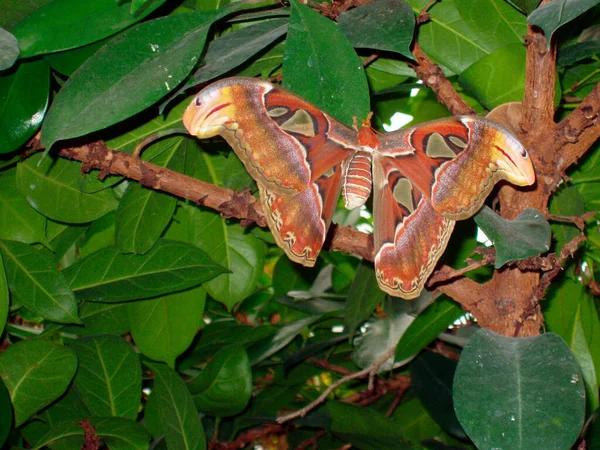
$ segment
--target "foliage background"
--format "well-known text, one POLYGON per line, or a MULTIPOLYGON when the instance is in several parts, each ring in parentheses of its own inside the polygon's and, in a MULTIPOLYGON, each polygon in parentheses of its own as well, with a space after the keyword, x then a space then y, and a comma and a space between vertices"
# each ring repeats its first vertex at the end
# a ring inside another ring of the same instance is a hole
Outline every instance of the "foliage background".
MULTIPOLYGON (((506 102, 522 100, 525 92, 527 22, 536 23, 557 42, 556 119, 567 117, 600 82, 600 9, 593 0, 554 0, 543 10, 529 0, 445 0, 429 6, 425 0, 382 0, 344 12, 345 3, 329 6, 264 1, 50 0, 27 2, 1 0, 0 75, 0 311, 4 339, 0 356, 0 441, 8 448, 97 448, 101 441, 110 448, 236 448, 261 444, 263 448, 430 448, 571 448, 580 434, 590 448, 599 444, 600 425, 592 420, 599 406, 600 346, 596 276, 600 242, 596 223, 588 213, 598 208, 598 145, 593 146, 551 199, 550 213, 560 217, 583 216, 587 241, 552 282, 542 307, 548 332, 536 338, 511 339, 466 327, 446 331, 464 312, 452 299, 427 293, 413 303, 387 298, 378 290, 371 265, 347 254, 325 251, 314 270, 288 262, 265 228, 246 226, 188 200, 142 186, 156 187, 146 178, 139 183, 111 174, 100 181, 97 171, 81 175, 82 163, 57 156, 60 149, 106 147, 129 153, 146 137, 180 125, 182 113, 192 97, 182 93, 182 83, 202 84, 224 75, 273 77, 347 124, 373 110, 378 129, 398 111, 412 115, 414 124, 451 114, 418 80, 411 64, 416 15, 427 6, 431 17, 416 30, 419 48, 438 64, 463 99, 480 115, 506 102), (276 416, 304 407, 342 376, 356 377, 330 394, 324 406, 289 424, 276 424, 276 416), (387 354, 395 357, 385 362, 368 391, 370 373, 387 354), (50 153, 31 152, 40 142, 50 153)), ((257 188, 233 153, 221 141, 203 142, 179 134, 154 142, 143 154, 143 160, 228 189, 257 188)), ((475 223, 470 220, 458 224, 443 263, 461 268, 477 245, 475 223)), ((559 251, 581 233, 576 224, 554 220, 551 253, 559 251)), ((338 209, 334 222, 369 230, 372 218, 338 209)), ((481 283, 493 276, 491 265, 467 273, 481 283)))

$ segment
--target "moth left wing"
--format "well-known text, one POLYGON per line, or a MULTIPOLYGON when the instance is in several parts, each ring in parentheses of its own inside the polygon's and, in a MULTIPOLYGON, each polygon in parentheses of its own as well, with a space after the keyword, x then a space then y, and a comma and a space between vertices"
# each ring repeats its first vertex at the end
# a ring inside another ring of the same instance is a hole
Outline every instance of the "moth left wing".
POLYGON ((420 294, 428 278, 446 247, 454 226, 455 222, 444 217, 434 209, 429 199, 423 195, 402 171, 402 154, 394 158, 375 153, 373 159, 374 207, 374 244, 377 251, 374 262, 377 278, 380 288, 390 295, 412 300, 420 294))

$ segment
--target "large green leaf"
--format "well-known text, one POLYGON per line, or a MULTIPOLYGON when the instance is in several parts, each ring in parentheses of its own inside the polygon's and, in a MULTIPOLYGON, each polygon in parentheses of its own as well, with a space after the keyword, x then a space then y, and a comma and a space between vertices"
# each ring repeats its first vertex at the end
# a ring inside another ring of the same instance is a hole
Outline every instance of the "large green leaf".
POLYGON ((197 13, 169 16, 140 24, 113 39, 83 64, 65 84, 54 101, 42 128, 41 140, 47 150, 58 140, 80 136, 102 129, 119 122, 147 108, 173 89, 189 74, 203 48, 210 24, 218 17, 216 13, 197 13))
POLYGON ((46 319, 63 323, 80 323, 77 313, 77 302, 74 295, 62 273, 58 271, 55 261, 49 254, 42 250, 38 250, 31 246, 19 242, 5 240, 0 242, 0 247, 6 272, 8 284, 13 295, 32 312, 46 319))
POLYGON ((197 378, 189 382, 187 386, 191 393, 198 411, 208 414, 222 417, 238 414, 248 405, 252 392, 252 372, 246 351, 239 343, 224 348, 215 354, 197 378))
POLYGON ((84 448, 85 437, 84 432, 84 427, 86 422, 92 427, 96 436, 106 444, 106 448, 113 450, 147 450, 150 437, 148 433, 142 425, 132 420, 120 417, 94 417, 86 419, 82 427, 82 420, 72 420, 61 423, 49 430, 47 434, 36 443, 35 450, 48 447, 52 448, 75 449, 84 448))
POLYGON ((142 384, 141 367, 138 356, 132 346, 119 336, 111 335, 98 335, 96 336, 79 338, 73 342, 72 349, 79 360, 79 367, 74 383, 79 395, 93 416, 122 417, 136 420, 140 403, 140 393, 142 384))
POLYGON ((31 340, 18 342, 0 353, 0 377, 8 389, 14 408, 15 426, 19 426, 35 413, 49 404, 65 392, 77 370, 77 357, 68 349, 45 340, 31 340))
POLYGON ((340 15, 338 22, 340 28, 355 48, 365 48, 395 52, 412 59, 413 57, 409 47, 413 39, 415 23, 415 17, 410 5, 403 1, 391 0, 377 0, 352 9, 340 15))
POLYGON ((13 32, 19 41, 21 52, 21 58, 27 58, 40 54, 58 51, 81 46, 88 44, 111 35, 141 20, 162 4, 166 0, 154 0, 148 3, 144 10, 135 15, 131 14, 127 3, 110 0, 96 0, 89 2, 81 2, 77 0, 55 0, 33 12, 15 26, 13 32))
POLYGON ((554 0, 541 6, 531 13, 527 18, 527 22, 541 28, 546 36, 548 48, 550 45, 550 40, 554 32, 560 27, 576 18, 598 4, 598 0, 554 0))
POLYGON ((486 108, 490 110, 502 104, 513 101, 522 101, 525 89, 525 66, 526 52, 524 46, 519 43, 505 46, 498 49, 474 63, 461 73, 459 77, 459 83, 477 98, 486 108))
POLYGON ((386 294, 379 289, 374 269, 371 264, 363 260, 358 267, 355 277, 350 288, 346 302, 346 307, 345 322, 349 335, 353 336, 358 326, 371 315, 376 306, 382 302, 386 294))
POLYGON ((52 69, 62 74, 70 77, 80 66, 100 48, 108 42, 109 38, 107 38, 84 46, 64 51, 44 55, 44 60, 49 64, 52 69))
POLYGON ((154 388, 151 395, 156 396, 156 404, 159 411, 161 425, 168 448, 179 449, 197 449, 202 450, 206 449, 204 429, 193 402, 191 395, 186 386, 176 372, 162 364, 147 364, 154 374, 154 388))
POLYGON ((46 218, 40 214, 28 204, 17 188, 15 182, 16 170, 8 170, 0 173, 0 238, 17 241, 29 244, 34 243, 46 243, 46 237, 45 232, 46 224, 46 218))
POLYGON ((550 225, 539 211, 531 208, 525 209, 518 217, 511 221, 505 219, 499 216, 485 205, 478 214, 474 216, 475 221, 493 243, 496 249, 495 268, 499 268, 508 262, 527 258, 546 252, 550 247, 551 232, 550 225))
POLYGON ((498 335, 483 328, 475 334, 462 352, 454 381, 454 402, 457 415, 463 428, 478 448, 527 449, 539 448, 560 450, 571 448, 582 428, 585 414, 585 389, 578 365, 565 342, 558 335, 550 333, 528 338, 511 338, 498 335))
POLYGON ((83 329, 79 328, 76 332, 78 334, 110 334, 121 335, 130 331, 130 325, 128 303, 108 303, 84 302, 80 307, 80 317, 84 325, 83 329))
POLYGON ((14 36, 8 31, 0 27, 0 71, 8 69, 13 66, 17 59, 19 55, 19 49, 18 42, 14 36))
POLYGON ((292 9, 283 65, 283 86, 293 91, 346 124, 351 125, 354 117, 366 118, 370 108, 368 85, 362 64, 350 43, 333 22, 306 6, 295 0, 292 3, 292 9), (331 55, 335 55, 335 64, 332 64, 331 55))
POLYGON ((202 323, 206 293, 203 286, 152 299, 129 303, 129 321, 131 325, 131 334, 141 353, 154 360, 167 363, 170 367, 174 367, 176 358, 188 348, 202 323))
POLYGON ((9 30, 11 30, 17 23, 37 9, 54 0, 32 0, 25 2, 21 0, 0 0, 0 9, 3 13, 0 17, 0 26, 9 30))
POLYGON ((226 270, 217 264, 203 251, 194 246, 180 242, 160 239, 149 252, 143 255, 122 254, 114 247, 104 248, 80 260, 63 271, 65 276, 76 295, 83 299, 107 302, 132 300, 152 297, 192 287, 205 282, 224 272, 226 270))
POLYGON ((42 60, 27 62, 20 62, 17 67, 6 73, 0 75, 0 154, 16 150, 30 138, 42 123, 48 104, 50 75, 48 65, 42 60))
POLYGON ((84 223, 92 221, 115 209, 117 205, 117 201, 110 190, 89 194, 81 192, 79 184, 82 178, 80 170, 80 163, 61 158, 55 158, 48 156, 41 161, 42 155, 38 154, 17 165, 17 186, 30 205, 43 214, 55 220, 70 223, 84 223))

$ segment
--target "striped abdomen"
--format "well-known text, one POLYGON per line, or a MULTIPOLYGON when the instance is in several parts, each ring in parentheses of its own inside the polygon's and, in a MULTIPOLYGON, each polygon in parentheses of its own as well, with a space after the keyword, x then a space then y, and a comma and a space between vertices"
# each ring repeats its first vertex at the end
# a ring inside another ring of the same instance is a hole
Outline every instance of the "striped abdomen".
POLYGON ((344 169, 343 194, 346 208, 351 209, 361 206, 365 203, 371 194, 372 184, 371 164, 372 156, 370 153, 363 151, 358 151, 344 164, 343 171, 344 169))

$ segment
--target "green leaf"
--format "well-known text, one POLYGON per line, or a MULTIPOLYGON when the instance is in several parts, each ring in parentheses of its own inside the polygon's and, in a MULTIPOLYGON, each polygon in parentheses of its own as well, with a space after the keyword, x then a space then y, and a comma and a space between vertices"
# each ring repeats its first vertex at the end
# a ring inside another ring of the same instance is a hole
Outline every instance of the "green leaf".
POLYGON ((474 63, 461 73, 458 79, 460 85, 471 93, 488 109, 492 109, 502 104, 513 101, 522 101, 525 89, 525 66, 526 52, 524 46, 520 43, 507 45, 496 50, 474 63))
POLYGON ((370 109, 368 86, 361 60, 356 54, 351 44, 338 28, 335 23, 313 10, 297 1, 293 1, 283 66, 283 86, 301 96, 346 124, 351 125, 354 117, 366 118, 370 109), (331 55, 335 55, 335 64, 331 64, 331 55))
MULTIPOLYGON (((583 215, 585 212, 585 207, 583 199, 576 186, 569 186, 561 189, 552 196, 549 207, 549 212, 554 215, 562 216, 566 217, 583 215)), ((574 223, 566 223, 556 222, 551 225, 552 232, 556 242, 556 248, 555 253, 559 255, 564 245, 580 234, 580 231, 574 223)))
POLYGON ((525 209, 516 219, 509 221, 499 216, 485 205, 474 218, 477 224, 494 244, 496 251, 496 258, 494 267, 498 269, 508 262, 525 259, 547 251, 550 247, 551 231, 548 223, 539 211, 531 208, 525 209))
POLYGON ((457 363, 438 354, 426 351, 420 354, 410 365, 410 374, 412 386, 420 400, 431 416, 446 432, 463 439, 467 437, 458 420, 454 411, 452 395, 453 380, 457 363))
POLYGON ((68 349, 45 340, 19 341, 0 353, 0 376, 9 391, 14 409, 15 421, 15 426, 19 426, 37 412, 55 400, 66 391, 77 369, 77 357, 68 349))
POLYGON ((516 8, 522 11, 523 13, 528 14, 535 10, 539 4, 539 0, 507 0, 507 2, 511 4, 516 8))
POLYGON ((33 0, 25 2, 21 0, 0 0, 0 10, 4 11, 0 18, 0 26, 9 30, 11 30, 17 23, 37 9, 54 0, 33 0))
MULTIPOLYGON (((93 417, 85 420, 93 428, 96 435, 112 450, 147 450, 150 437, 148 433, 142 425, 134 421, 120 417, 93 417)), ((81 420, 72 420, 70 421, 61 423, 51 428, 49 432, 37 442, 34 448, 36 450, 46 447, 55 448, 75 449, 83 448, 85 439, 83 426, 80 424, 81 420)))
POLYGON ((340 15, 338 21, 338 26, 355 48, 365 48, 395 52, 412 59, 413 57, 409 47, 413 39, 415 23, 415 16, 410 5, 403 1, 391 0, 376 0, 345 12, 340 15))
POLYGON ((154 374, 154 388, 151 395, 156 396, 157 407, 160 412, 160 420, 168 448, 179 449, 206 449, 204 430, 190 394, 186 386, 175 371, 161 364, 147 364, 154 374))
MULTIPOLYGON (((177 203, 177 198, 171 195, 153 190, 136 183, 131 183, 119 203, 116 219, 116 243, 121 253, 145 254, 157 241, 171 220, 177 203)), ((164 149, 160 155, 152 162, 161 167, 166 167, 174 171, 183 172, 185 157, 185 153, 180 148, 183 141, 183 137, 175 137, 159 142, 156 146, 164 149)))
POLYGON ((164 362, 173 368, 175 364, 175 358, 188 348, 202 323, 206 293, 204 287, 199 287, 148 300, 133 302, 129 304, 129 320, 131 324, 131 334, 136 344, 144 355, 154 360, 164 362))
POLYGON ((60 52, 48 54, 44 56, 45 61, 49 64, 52 69, 70 77, 78 68, 100 48, 107 43, 108 39, 104 39, 88 45, 60 52))
POLYGON ((437 299, 422 312, 415 319, 409 326, 402 336, 396 348, 395 359, 399 362, 407 359, 419 352, 439 335, 445 331, 453 322, 463 314, 461 307, 455 302, 446 297, 437 299))
POLYGON ((14 27, 13 32, 18 39, 21 52, 21 58, 28 58, 36 55, 68 49, 85 45, 109 36, 137 22, 149 14, 162 4, 166 0, 154 0, 141 13, 134 16, 129 11, 129 6, 125 4, 118 4, 113 0, 98 0, 82 3, 77 0, 55 0, 31 13, 14 27))
POLYGON ((556 449, 569 449, 582 429, 585 412, 585 392, 579 367, 568 347, 558 335, 550 333, 528 338, 510 338, 482 329, 475 334, 463 350, 454 381, 454 400, 456 412, 462 426, 478 448, 529 449, 535 448, 556 449))
POLYGON ((20 62, 17 67, 4 74, 0 74, 0 154, 16 150, 28 140, 39 127, 44 117, 48 104, 50 78, 48 65, 43 61, 33 61, 29 62, 20 62))
POLYGON ((202 371, 198 377, 190 381, 187 385, 198 411, 210 415, 222 417, 238 414, 246 407, 250 399, 252 391, 252 373, 247 354, 243 346, 236 344, 224 348, 217 352, 202 371))
POLYGON ((84 329, 78 331, 78 334, 110 334, 121 335, 130 331, 130 325, 128 303, 108 303, 84 302, 80 308, 80 317, 84 325, 84 329))
POLYGON ((8 31, 0 27, 0 71, 5 70, 13 66, 17 59, 19 55, 19 48, 17 39, 8 31))
POLYGON ((415 449, 412 445, 405 441, 398 428, 390 419, 374 410, 355 405, 338 402, 329 402, 326 406, 326 412, 331 418, 331 432, 338 437, 346 442, 350 442, 357 448, 363 450, 392 450, 415 449))
POLYGON ((22 242, 27 244, 36 243, 46 243, 46 237, 45 233, 46 223, 46 218, 40 214, 28 204, 17 188, 15 182, 15 177, 16 171, 13 169, 0 173, 0 238, 22 242))
POLYGON ((541 6, 531 13, 527 18, 527 22, 532 25, 536 25, 543 30, 546 37, 548 49, 552 35, 558 28, 581 15, 598 4, 598 0, 554 0, 541 6))
POLYGON ((92 221, 115 209, 118 203, 112 192, 108 190, 92 194, 86 194, 81 192, 79 185, 82 178, 80 170, 81 164, 64 158, 55 158, 48 156, 41 161, 43 154, 37 154, 17 165, 17 185, 22 195, 26 198, 30 205, 43 214, 55 220, 70 223, 84 223, 92 221))
POLYGON ((194 246, 179 242, 160 239, 150 251, 144 255, 122 254, 114 247, 104 248, 78 261, 63 271, 65 276, 76 295, 83 299, 106 302, 127 301, 157 296, 189 288, 205 282, 224 272, 223 268, 217 264, 203 251, 194 246))
POLYGON ((9 292, 2 255, 0 251, 0 335, 2 335, 6 325, 8 318, 10 302, 9 292))
POLYGON ((379 289, 373 265, 363 260, 358 267, 355 277, 350 288, 346 302, 345 324, 348 329, 349 336, 353 336, 358 326, 371 315, 376 306, 382 302, 385 297, 385 293, 379 289))
POLYGON ((203 48, 210 23, 218 17, 216 13, 177 14, 137 25, 110 41, 82 65, 65 84, 54 101, 45 121, 40 138, 45 148, 49 149, 56 141, 84 135, 110 126, 136 114, 154 103, 177 86, 190 72, 203 48))
POLYGON ((122 417, 136 420, 140 403, 140 393, 142 385, 141 366, 137 355, 132 346, 119 336, 111 335, 98 335, 91 337, 85 337, 75 340, 72 345, 72 349, 79 360, 79 367, 74 383, 79 395, 93 416, 122 417))
POLYGON ((80 323, 77 313, 77 303, 74 295, 62 273, 58 271, 53 258, 43 251, 37 250, 31 246, 15 241, 1 240, 0 247, 6 272, 8 284, 12 293, 16 299, 34 313, 48 320, 64 323, 80 323))
POLYGON ((568 66, 585 59, 590 58, 600 52, 600 39, 594 39, 589 41, 579 42, 562 47, 558 50, 557 61, 557 67, 563 67, 568 66))
POLYGON ((0 410, 4 412, 0 416, 0 447, 2 447, 7 438, 12 427, 13 421, 13 407, 11 401, 10 395, 5 385, 0 378, 0 410))

